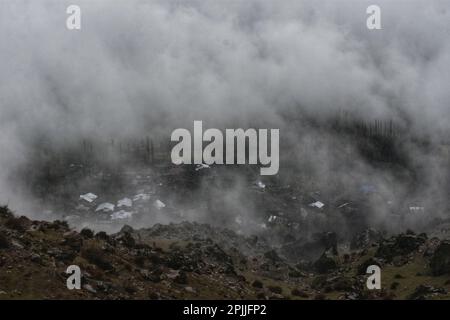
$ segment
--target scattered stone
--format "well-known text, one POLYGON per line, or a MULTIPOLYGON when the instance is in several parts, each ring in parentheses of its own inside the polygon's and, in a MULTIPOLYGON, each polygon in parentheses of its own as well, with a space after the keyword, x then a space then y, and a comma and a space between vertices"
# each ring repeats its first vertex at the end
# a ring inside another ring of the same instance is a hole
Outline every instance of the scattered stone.
POLYGON ((177 277, 179 276, 180 272, 179 270, 170 270, 170 272, 166 274, 167 278, 168 278, 172 280, 173 280, 177 277))
POLYGON ((83 284, 83 288, 89 292, 94 294, 98 292, 89 284, 85 284, 84 286, 83 284))
POLYGON ((189 286, 188 286, 184 288, 187 292, 194 293, 196 293, 196 290, 193 288, 189 286))
POLYGON ((344 295, 344 299, 349 300, 357 300, 361 297, 360 296, 357 292, 351 292, 349 293, 345 293, 344 295))
POLYGON ((433 296, 441 294, 447 294, 447 290, 443 288, 436 288, 430 285, 419 285, 415 290, 408 298, 414 300, 423 300, 431 298, 433 296))
POLYGON ((278 293, 272 293, 269 298, 271 300, 282 300, 286 298, 282 295, 278 293))
POLYGON ((21 250, 25 248, 24 247, 22 244, 15 240, 12 240, 11 243, 12 246, 16 248, 21 250))
MULTIPOLYGON (((156 225, 152 228, 135 230, 129 226, 124 226, 120 232, 110 236, 104 232, 94 233, 89 228, 78 232, 70 230, 63 222, 28 222, 24 219, 9 224, 29 225, 24 233, 16 232, 19 227, 7 228, 3 224, 12 217, 3 218, 0 206, 0 249, 21 246, 21 250, 1 250, 0 266, 4 271, 4 276, 17 276, 16 270, 27 280, 36 277, 38 272, 65 277, 65 268, 71 264, 80 265, 83 271, 84 292, 71 291, 82 298, 94 296, 101 299, 125 299, 130 298, 171 299, 185 298, 188 293, 204 299, 209 292, 227 299, 243 298, 274 299, 307 298, 372 299, 386 299, 395 298, 394 292, 403 298, 404 291, 398 288, 410 286, 409 279, 397 282, 402 277, 396 274, 393 282, 385 284, 392 290, 365 291, 365 277, 349 275, 356 270, 359 275, 366 275, 367 266, 375 264, 381 266, 421 261, 429 261, 432 270, 435 275, 446 274, 449 241, 434 241, 438 244, 422 259, 411 259, 417 257, 409 253, 424 253, 433 239, 427 239, 426 235, 409 232, 382 241, 377 257, 368 258, 376 249, 373 240, 375 236, 369 229, 359 245, 367 246, 364 251, 348 252, 344 260, 337 256, 337 235, 333 233, 318 233, 311 251, 317 251, 314 259, 308 261, 304 258, 289 260, 278 245, 274 251, 265 234, 249 239, 230 231, 195 223, 184 223, 168 225, 156 225), (267 279, 268 287, 260 280, 249 281, 252 279, 267 279), (242 274, 249 275, 247 279, 242 274)), ((446 289, 423 285, 416 288, 410 299, 430 299, 445 293, 446 289)), ((298 250, 306 239, 282 237, 283 243, 295 242, 297 246, 291 248, 298 250)), ((72 297, 56 288, 54 292, 46 292, 45 297, 72 297)), ((424 277, 414 279, 418 284, 427 283, 427 268, 422 268, 424 277)), ((9 291, 8 287, 2 289, 9 291)))

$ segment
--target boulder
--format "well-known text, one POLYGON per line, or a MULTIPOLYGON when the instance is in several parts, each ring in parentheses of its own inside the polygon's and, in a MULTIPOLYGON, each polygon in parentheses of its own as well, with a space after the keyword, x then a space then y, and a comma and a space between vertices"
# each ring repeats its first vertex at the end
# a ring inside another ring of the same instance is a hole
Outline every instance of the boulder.
POLYGON ((435 251, 430 261, 430 267, 433 275, 437 276, 445 274, 450 274, 450 241, 442 241, 435 251))

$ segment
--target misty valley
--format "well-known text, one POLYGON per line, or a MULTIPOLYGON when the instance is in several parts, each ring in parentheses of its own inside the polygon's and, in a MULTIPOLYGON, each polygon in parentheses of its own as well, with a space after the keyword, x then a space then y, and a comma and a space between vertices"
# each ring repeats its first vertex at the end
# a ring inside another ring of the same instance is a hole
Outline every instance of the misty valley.
MULTIPOLYGON (((185 300, 268 300, 260 304, 236 304, 236 312, 252 315, 256 306, 266 305, 270 314, 270 300, 358 300, 425 299, 450 300, 450 97, 448 88, 450 57, 448 4, 439 0, 415 0, 413 6, 399 1, 378 0, 373 6, 363 1, 268 0, 230 1, 80 1, 68 7, 54 1, 4 1, 0 1, 0 240, 0 300, 24 299, 185 300)), ((222 314, 221 307, 189 302, 187 313, 222 314)))
MULTIPOLYGON (((342 115, 320 123, 312 123, 308 118, 292 120, 287 127, 298 135, 282 142, 280 152, 280 172, 273 176, 262 176, 257 165, 171 164, 170 157, 175 143, 151 138, 103 141, 83 139, 69 148, 55 150, 48 146, 39 148, 33 158, 33 164, 17 170, 13 178, 22 177, 23 183, 18 190, 32 194, 37 201, 29 202, 28 215, 38 220, 59 221, 85 234, 92 230, 102 237, 95 241, 112 241, 118 239, 150 245, 150 250, 163 250, 161 254, 176 253, 195 246, 204 251, 208 243, 218 244, 226 252, 235 250, 252 261, 228 266, 243 276, 252 267, 260 276, 270 278, 288 286, 307 285, 301 295, 319 294, 323 287, 307 287, 322 273, 341 274, 343 268, 358 268, 361 281, 365 278, 364 263, 380 264, 393 263, 393 268, 407 268, 417 249, 437 243, 432 239, 445 239, 450 231, 450 220, 444 216, 448 206, 444 192, 429 199, 428 178, 436 167, 428 167, 423 163, 415 163, 402 148, 405 144, 414 144, 415 152, 428 154, 431 148, 434 163, 442 163, 440 170, 448 170, 448 148, 444 143, 434 147, 414 137, 391 122, 364 122, 342 115), (329 153, 326 178, 317 170, 324 158, 316 149, 325 147, 329 153), (309 134, 307 143, 299 145, 298 141, 305 132, 309 134), (306 272, 312 272, 308 281, 303 282, 306 272)), ((261 280, 247 281, 238 286, 237 293, 246 282, 258 294, 261 280)), ((442 190, 448 190, 448 175, 441 175, 442 190)), ((374 293, 361 289, 345 289, 363 296, 374 293)), ((198 292, 193 289, 188 296, 198 296, 198 292)), ((270 295, 283 295, 271 289, 270 295)), ((229 259, 238 259, 232 253, 229 259)))

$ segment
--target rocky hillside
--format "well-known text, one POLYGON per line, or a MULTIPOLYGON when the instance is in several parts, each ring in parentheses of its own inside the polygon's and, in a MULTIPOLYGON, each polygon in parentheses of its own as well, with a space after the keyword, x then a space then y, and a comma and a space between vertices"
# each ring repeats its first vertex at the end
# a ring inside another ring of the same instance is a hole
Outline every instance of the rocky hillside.
POLYGON ((17 217, 6 207, 1 207, 0 215, 0 299, 246 299, 450 299, 450 242, 411 232, 387 237, 373 230, 367 230, 359 235, 349 244, 339 244, 333 234, 328 234, 315 244, 273 248, 267 240, 255 236, 245 237, 225 229, 212 228, 208 225, 184 222, 179 224, 156 225, 151 228, 135 230, 125 225, 119 233, 109 235, 103 232, 95 233, 88 229, 74 231, 64 222, 56 221, 52 222, 32 221, 25 217, 17 217), (366 267, 372 264, 380 265, 382 272, 382 290, 368 290, 366 286, 366 267), (82 290, 68 290, 66 286, 66 270, 69 265, 78 265, 82 271, 82 290), (306 250, 310 247, 324 251, 315 261, 296 259, 296 250, 306 250))

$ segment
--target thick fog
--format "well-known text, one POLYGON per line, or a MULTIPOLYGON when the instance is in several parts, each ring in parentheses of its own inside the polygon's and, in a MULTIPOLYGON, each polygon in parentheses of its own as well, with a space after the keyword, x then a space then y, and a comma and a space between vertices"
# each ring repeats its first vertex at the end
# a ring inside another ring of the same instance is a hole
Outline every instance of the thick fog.
MULTIPOLYGON (((45 142, 56 148, 66 146, 86 138, 105 139, 157 134, 170 140, 170 131, 180 127, 192 128, 193 120, 203 120, 205 127, 235 128, 253 126, 280 129, 280 140, 298 141, 298 151, 290 159, 298 166, 310 166, 321 182, 331 181, 338 172, 353 171, 355 176, 382 181, 386 192, 407 192, 391 176, 381 174, 360 159, 336 169, 337 158, 329 152, 327 146, 343 143, 326 136, 319 142, 313 142, 316 133, 289 124, 282 115, 293 110, 322 119, 334 116, 343 110, 366 120, 392 120, 409 131, 428 136, 436 144, 448 140, 450 113, 450 1, 417 0, 413 1, 271 1, 214 1, 210 0, 188 1, 47 1, 2 0, 0 6, 0 201, 19 208, 29 201, 26 188, 15 188, 12 174, 17 167, 30 164, 30 155, 45 142), (68 31, 66 27, 66 7, 74 3, 81 7, 81 30, 68 31), (382 30, 368 30, 366 9, 371 3, 381 6, 382 30), (306 143, 315 144, 314 153, 305 154, 301 149, 306 143)), ((415 160, 431 165, 422 192, 430 201, 446 198, 446 191, 441 189, 442 170, 438 160, 411 147, 409 151, 415 160)), ((291 169, 280 167, 280 175, 291 169)))

